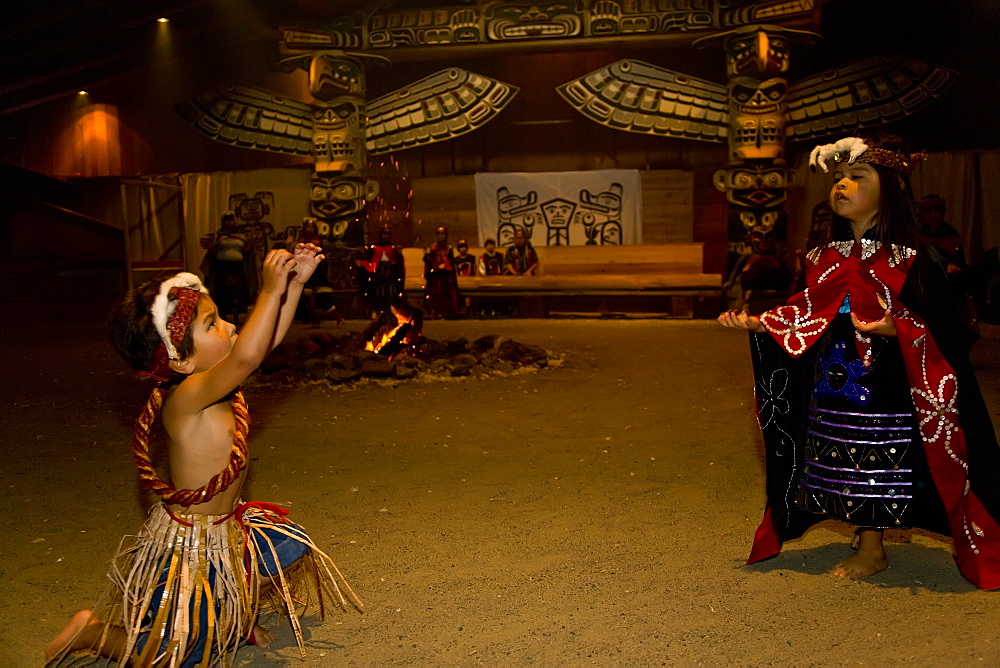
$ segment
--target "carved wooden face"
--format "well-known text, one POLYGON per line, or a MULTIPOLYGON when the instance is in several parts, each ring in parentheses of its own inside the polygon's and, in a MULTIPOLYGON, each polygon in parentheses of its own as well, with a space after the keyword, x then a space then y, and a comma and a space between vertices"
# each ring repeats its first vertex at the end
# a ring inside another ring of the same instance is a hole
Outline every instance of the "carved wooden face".
POLYGON ((738 160, 775 159, 783 157, 787 86, 786 79, 774 78, 761 81, 747 77, 735 77, 729 84, 731 131, 729 143, 731 158, 738 160))
POLYGON ((727 59, 727 72, 730 77, 754 72, 763 75, 787 72, 789 63, 789 42, 785 36, 774 32, 769 33, 756 27, 734 36, 726 43, 727 59))
POLYGON ((785 203, 788 173, 783 163, 776 164, 752 165, 743 165, 724 170, 719 170, 714 176, 715 187, 724 192, 729 203, 750 208, 759 209, 780 207, 785 203))
POLYGON ((495 5, 488 11, 486 26, 488 39, 496 41, 532 40, 578 36, 582 31, 582 14, 576 0, 563 0, 548 3, 526 4, 507 3, 495 5))
POLYGON ((749 210, 741 210, 737 212, 730 212, 727 232, 729 252, 740 255, 761 254, 778 254, 783 246, 786 234, 787 218, 784 210, 757 211, 749 210))
POLYGON ((359 213, 363 211, 366 203, 366 182, 364 178, 339 175, 327 176, 315 174, 312 179, 310 193, 310 208, 312 215, 329 225, 331 238, 342 239, 359 213))
POLYGON ((364 106, 353 100, 345 99, 325 107, 315 107, 314 112, 313 153, 316 163, 316 172, 360 172, 366 163, 364 124, 363 120, 364 106))
POLYGON ((366 93, 366 85, 363 65, 356 60, 339 55, 335 52, 328 52, 315 55, 310 62, 309 77, 310 92, 317 100, 328 101, 339 96, 349 95, 364 98, 366 93))

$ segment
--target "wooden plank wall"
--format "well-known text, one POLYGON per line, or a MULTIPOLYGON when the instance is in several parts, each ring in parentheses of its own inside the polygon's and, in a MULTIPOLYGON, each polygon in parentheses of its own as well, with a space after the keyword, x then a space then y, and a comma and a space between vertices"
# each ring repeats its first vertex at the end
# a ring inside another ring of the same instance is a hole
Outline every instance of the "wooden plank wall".
MULTIPOLYGON (((449 229, 449 239, 453 244, 460 238, 468 239, 470 246, 480 246, 477 227, 474 177, 470 175, 413 178, 412 216, 414 221, 414 237, 412 241, 401 239, 396 243, 415 246, 427 246, 434 242, 434 227, 445 224, 449 229)), ((659 244, 694 241, 693 222, 694 179, 692 172, 681 170, 648 170, 642 172, 643 222, 643 244, 659 244)))

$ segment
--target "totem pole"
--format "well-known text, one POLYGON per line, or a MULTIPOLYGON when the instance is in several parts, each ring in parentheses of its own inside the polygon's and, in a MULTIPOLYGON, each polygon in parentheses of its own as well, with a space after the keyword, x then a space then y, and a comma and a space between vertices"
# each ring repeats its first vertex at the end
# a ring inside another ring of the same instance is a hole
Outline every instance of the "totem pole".
MULTIPOLYGON (((312 157, 314 166, 309 194, 310 210, 325 244, 331 283, 341 289, 353 286, 355 255, 366 242, 366 205, 378 196, 378 178, 369 178, 368 157, 448 140, 473 131, 493 119, 513 98, 518 88, 457 68, 448 68, 367 103, 366 98, 366 65, 390 62, 383 55, 344 51, 336 47, 343 42, 330 31, 298 28, 283 30, 281 67, 288 73, 298 68, 307 71, 312 102, 301 102, 251 86, 227 85, 177 105, 177 109, 197 130, 215 140, 251 149, 312 157)), ((408 211, 409 207, 394 199, 393 209, 408 211)))
POLYGON ((621 60, 558 87, 559 94, 580 113, 595 122, 614 129, 655 136, 728 143, 728 164, 713 175, 714 184, 726 197, 730 208, 727 219, 730 288, 740 283, 739 301, 750 298, 755 290, 779 300, 777 292, 790 287, 791 274, 783 259, 786 236, 785 190, 795 174, 785 165, 786 142, 802 141, 893 121, 915 113, 939 96, 956 78, 955 71, 893 54, 877 56, 822 72, 790 85, 786 79, 791 43, 815 43, 819 35, 775 25, 750 25, 698 39, 692 44, 699 49, 726 48, 729 83, 725 86, 635 60, 621 60))
POLYGON ((714 186, 725 194, 729 207, 727 218, 727 241, 728 259, 726 288, 739 285, 743 304, 764 293, 776 298, 790 286, 791 274, 784 259, 787 238, 786 187, 794 179, 794 171, 787 169, 785 158, 785 137, 788 83, 785 77, 789 64, 789 46, 793 39, 802 41, 820 37, 810 33, 794 32, 775 26, 751 26, 695 42, 696 49, 723 40, 727 58, 729 131, 728 136, 729 164, 713 174, 714 186))

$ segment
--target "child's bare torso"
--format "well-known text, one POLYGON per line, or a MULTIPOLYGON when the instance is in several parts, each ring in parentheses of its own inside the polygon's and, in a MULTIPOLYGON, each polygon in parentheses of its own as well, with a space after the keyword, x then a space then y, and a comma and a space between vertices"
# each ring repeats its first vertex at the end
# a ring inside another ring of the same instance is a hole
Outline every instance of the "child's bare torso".
MULTIPOLYGON (((169 462, 170 482, 175 489, 198 489, 206 484, 229 465, 232 450, 235 425, 231 402, 226 398, 197 413, 176 414, 171 409, 168 395, 163 408, 163 423, 169 439, 169 462)), ((240 498, 247 471, 245 466, 235 481, 208 501, 185 508, 177 505, 170 505, 171 512, 216 515, 229 514, 240 498)))

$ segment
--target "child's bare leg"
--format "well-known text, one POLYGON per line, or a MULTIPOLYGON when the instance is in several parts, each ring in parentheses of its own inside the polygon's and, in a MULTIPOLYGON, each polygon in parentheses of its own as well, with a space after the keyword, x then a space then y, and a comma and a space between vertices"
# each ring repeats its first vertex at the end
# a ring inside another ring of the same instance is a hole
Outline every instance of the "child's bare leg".
POLYGON ((57 636, 48 646, 46 650, 46 660, 48 661, 65 651, 75 651, 85 649, 93 649, 103 656, 109 658, 120 658, 126 643, 126 635, 123 628, 105 624, 90 610, 82 610, 77 613, 57 636), (107 636, 102 646, 98 648, 95 647, 100 640, 101 636, 107 628, 107 636))
MULTIPOLYGON (((253 631, 253 644, 262 648, 267 648, 275 637, 274 633, 257 623, 256 622, 253 631)), ((272 577, 262 577, 259 592, 259 596, 262 598, 266 597, 275 587, 274 583, 278 576, 272 577)), ((282 569, 286 573, 301 560, 301 557, 282 569)))
MULTIPOLYGON (((855 579, 866 578, 884 570, 888 566, 888 562, 883 543, 884 531, 880 529, 864 528, 859 528, 856 533, 857 541, 857 551, 834 566, 830 572, 840 577, 846 577, 855 579)), ((852 539, 852 548, 855 543, 852 539)))

